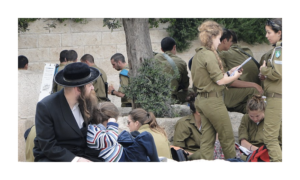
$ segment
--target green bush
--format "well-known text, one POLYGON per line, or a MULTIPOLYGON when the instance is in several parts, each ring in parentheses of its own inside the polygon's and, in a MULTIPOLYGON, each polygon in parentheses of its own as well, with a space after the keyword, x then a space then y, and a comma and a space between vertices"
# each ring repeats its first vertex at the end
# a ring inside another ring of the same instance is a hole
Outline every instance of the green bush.
POLYGON ((265 25, 267 18, 165 18, 155 19, 151 18, 153 19, 149 19, 150 27, 158 27, 158 23, 164 23, 169 22, 170 24, 167 29, 169 36, 175 39, 178 52, 182 52, 189 49, 192 41, 198 39, 198 28, 204 21, 209 19, 215 21, 220 24, 225 28, 234 30, 237 35, 239 41, 243 41, 249 44, 264 43, 269 43, 265 36, 265 25))
POLYGON ((173 78, 177 78, 178 74, 176 74, 173 76, 165 72, 163 66, 155 59, 151 59, 149 60, 145 59, 141 66, 138 70, 138 75, 135 77, 130 77, 130 82, 128 87, 124 87, 126 96, 134 100, 137 105, 147 111, 152 111, 156 117, 175 117, 174 111, 170 105, 175 103, 171 97, 171 93, 172 89, 171 90, 170 83, 173 78))

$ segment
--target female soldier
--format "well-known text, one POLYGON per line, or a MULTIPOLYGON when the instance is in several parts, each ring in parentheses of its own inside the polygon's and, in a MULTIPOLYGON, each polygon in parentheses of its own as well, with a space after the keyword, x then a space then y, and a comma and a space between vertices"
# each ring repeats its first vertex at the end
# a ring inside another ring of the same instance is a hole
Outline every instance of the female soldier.
POLYGON ((270 161, 277 162, 282 162, 282 152, 278 142, 279 131, 282 119, 282 57, 282 19, 274 19, 272 20, 268 20, 265 27, 266 32, 266 36, 270 43, 275 46, 270 57, 264 56, 268 58, 263 61, 263 64, 260 68, 261 80, 264 80, 264 91, 267 98, 267 104, 265 113, 264 134, 264 143, 267 147, 270 158, 270 161))
MULTIPOLYGON (((189 153, 188 159, 190 160, 194 160, 199 158, 200 148, 200 140, 201 132, 200 134, 201 126, 201 118, 200 114, 196 109, 194 104, 196 96, 197 96, 196 93, 191 93, 186 99, 187 102, 189 102, 189 105, 192 112, 190 115, 183 117, 179 120, 177 122, 175 126, 175 130, 173 140, 173 146, 177 146, 182 148, 189 153)), ((218 140, 216 140, 215 144, 214 159, 222 159, 224 156, 218 140)))
POLYGON ((162 156, 168 158, 168 159, 172 159, 171 152, 168 139, 167 138, 165 131, 157 124, 156 119, 153 113, 152 112, 148 112, 141 108, 137 108, 129 112, 128 119, 128 126, 130 131, 138 131, 141 133, 145 131, 149 132, 153 137, 157 150, 157 152, 158 156, 162 156))
MULTIPOLYGON (((241 145, 251 151, 256 151, 259 147, 264 145, 264 140, 263 142, 264 137, 263 133, 264 123, 265 110, 266 104, 261 96, 257 95, 256 95, 252 97, 252 98, 248 100, 246 108, 248 113, 244 115, 241 121, 241 123, 239 127, 239 140, 241 145)), ((281 147, 282 137, 282 131, 280 127, 280 132, 278 138, 279 143, 281 147)), ((242 156, 242 160, 246 161, 246 156, 242 156)))
POLYGON ((222 27, 217 23, 213 21, 205 21, 198 29, 200 32, 199 37, 202 46, 195 51, 197 52, 192 61, 193 66, 191 72, 194 85, 197 89, 198 95, 195 104, 197 110, 201 116, 201 131, 202 135, 200 141, 201 150, 199 156, 200 159, 214 160, 214 145, 216 137, 216 133, 218 133, 219 140, 221 144, 225 158, 227 159, 236 157, 235 144, 231 122, 226 108, 223 101, 222 92, 225 87, 224 85, 237 79, 242 73, 238 71, 235 72, 233 76, 228 77, 237 67, 233 68, 228 72, 223 74, 223 68, 222 63, 216 51, 217 48, 220 43, 220 38, 222 34, 222 27))

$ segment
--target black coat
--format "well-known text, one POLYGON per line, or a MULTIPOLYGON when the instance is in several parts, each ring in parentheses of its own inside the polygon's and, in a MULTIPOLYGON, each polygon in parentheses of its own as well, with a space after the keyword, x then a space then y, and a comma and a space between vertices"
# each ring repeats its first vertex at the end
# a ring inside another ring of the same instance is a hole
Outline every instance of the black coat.
POLYGON ((35 146, 33 149, 33 153, 35 157, 35 161, 46 161, 65 162, 69 162, 73 160, 75 156, 83 157, 89 159, 93 161, 102 161, 104 160, 96 158, 100 151, 92 150, 87 148, 86 139, 87 131, 85 125, 80 130, 70 108, 68 103, 64 95, 64 91, 63 89, 53 94, 46 97, 37 104, 35 120, 36 131, 37 135, 34 141, 35 146))

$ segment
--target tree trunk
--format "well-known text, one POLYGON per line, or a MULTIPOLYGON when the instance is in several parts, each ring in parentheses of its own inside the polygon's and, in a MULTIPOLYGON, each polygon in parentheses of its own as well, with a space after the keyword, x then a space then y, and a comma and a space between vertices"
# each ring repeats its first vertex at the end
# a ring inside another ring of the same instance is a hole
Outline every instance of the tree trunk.
MULTIPOLYGON (((144 61, 144 59, 149 59, 153 57, 153 53, 152 49, 150 36, 149 31, 148 18, 123 18, 122 21, 125 33, 128 62, 129 68, 130 69, 129 74, 130 77, 134 77, 137 76, 138 72, 137 71, 138 69, 144 61)), ((137 107, 133 98, 133 109, 137 107)))

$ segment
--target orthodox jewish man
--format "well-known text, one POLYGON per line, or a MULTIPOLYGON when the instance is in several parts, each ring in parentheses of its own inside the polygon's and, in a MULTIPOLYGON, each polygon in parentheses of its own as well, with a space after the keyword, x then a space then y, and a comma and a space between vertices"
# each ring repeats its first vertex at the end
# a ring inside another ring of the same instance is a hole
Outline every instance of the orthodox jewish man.
POLYGON ((36 137, 34 141, 35 146, 33 149, 33 153, 35 158, 34 162, 47 162, 51 161, 58 162, 81 162, 102 161, 102 159, 96 158, 100 151, 93 153, 96 155, 93 156, 86 144, 86 140, 87 130, 86 126, 92 116, 94 107, 97 107, 98 102, 94 92, 93 81, 97 79, 100 74, 99 70, 84 63, 78 62, 66 65, 64 69, 60 71, 55 75, 54 80, 56 83, 64 87, 63 89, 42 99, 37 105, 35 118, 36 132, 36 137))

